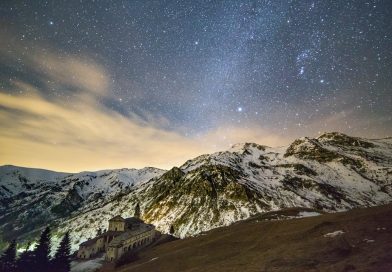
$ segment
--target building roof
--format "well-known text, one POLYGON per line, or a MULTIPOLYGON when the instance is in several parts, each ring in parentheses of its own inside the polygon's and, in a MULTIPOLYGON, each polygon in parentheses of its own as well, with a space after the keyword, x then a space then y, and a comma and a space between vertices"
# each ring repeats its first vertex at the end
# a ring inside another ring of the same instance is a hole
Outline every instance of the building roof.
POLYGON ((121 222, 125 221, 125 219, 118 215, 114 217, 109 220, 109 222, 112 221, 121 221, 121 222))
POLYGON ((102 238, 106 238, 108 236, 114 236, 114 237, 119 235, 123 233, 122 231, 107 231, 92 239, 90 239, 80 244, 80 246, 83 246, 88 247, 92 246, 96 243, 98 239, 102 238))
POLYGON ((143 220, 139 219, 141 218, 133 217, 129 217, 131 218, 126 218, 125 221, 127 224, 132 224, 132 225, 136 224, 140 224, 144 223, 143 220))
POLYGON ((83 246, 88 247, 94 245, 99 238, 100 237, 95 237, 97 238, 90 239, 80 244, 80 246, 83 246))

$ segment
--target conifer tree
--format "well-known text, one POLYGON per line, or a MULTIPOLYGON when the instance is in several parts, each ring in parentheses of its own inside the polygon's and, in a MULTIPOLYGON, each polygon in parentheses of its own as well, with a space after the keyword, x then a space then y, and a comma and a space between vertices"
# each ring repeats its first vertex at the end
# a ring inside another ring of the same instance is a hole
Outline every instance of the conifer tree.
POLYGON ((174 231, 174 227, 175 226, 171 225, 169 233, 172 235, 174 234, 175 230, 174 231))
POLYGON ((32 270, 35 266, 35 260, 33 252, 31 251, 26 250, 19 255, 19 259, 17 261, 18 272, 31 272, 32 270))
POLYGON ((135 208, 134 217, 140 218, 140 212, 141 214, 140 207, 139 203, 138 202, 135 208))
POLYGON ((17 241, 13 240, 0 258, 0 271, 3 272, 15 272, 17 271, 16 268, 17 267, 16 262, 16 242, 17 241))
POLYGON ((50 228, 46 227, 44 231, 42 233, 37 246, 33 252, 34 258, 34 264, 31 270, 33 272, 46 272, 53 271, 50 267, 50 255, 49 257, 51 244, 50 237, 50 228))
POLYGON ((52 271, 61 272, 69 272, 70 270, 70 247, 71 249, 69 233, 67 232, 66 232, 61 241, 53 260, 52 261, 52 271))

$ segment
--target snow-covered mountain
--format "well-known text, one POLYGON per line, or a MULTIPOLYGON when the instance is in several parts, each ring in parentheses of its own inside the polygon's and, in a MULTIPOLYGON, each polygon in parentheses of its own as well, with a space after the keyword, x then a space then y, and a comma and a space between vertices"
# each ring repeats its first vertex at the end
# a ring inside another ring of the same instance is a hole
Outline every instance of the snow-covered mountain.
POLYGON ((57 226, 57 221, 72 216, 75 212, 93 208, 98 201, 101 205, 131 191, 133 187, 139 186, 156 176, 162 175, 165 171, 160 169, 148 167, 141 169, 127 169, 105 170, 94 172, 83 172, 75 174, 54 172, 46 170, 20 167, 6 165, 0 167, 0 237, 2 242, 14 237, 23 238, 34 237, 43 226, 49 224, 57 226))
POLYGON ((36 230, 51 219, 59 234, 67 230, 71 231, 75 247, 79 243, 95 235, 97 228, 105 228, 109 217, 119 214, 125 217, 133 215, 136 205, 140 204, 142 217, 147 222, 156 225, 159 230, 167 233, 172 225, 177 236, 184 237, 244 219, 256 213, 292 207, 305 207, 331 211, 338 211, 358 207, 384 204, 392 201, 392 138, 374 140, 352 137, 339 133, 326 133, 314 139, 305 137, 297 140, 287 147, 272 148, 252 143, 238 144, 226 151, 200 156, 168 171, 147 168, 140 170, 118 170, 68 175, 60 173, 43 172, 45 182, 35 170, 28 178, 23 169, 8 166, 0 169, 0 194, 1 198, 0 229, 4 238, 23 233, 36 230), (31 226, 30 221, 40 219, 31 226), (9 184, 15 182, 22 183, 14 186, 9 184), (21 192, 21 188, 25 188, 26 192, 21 192))

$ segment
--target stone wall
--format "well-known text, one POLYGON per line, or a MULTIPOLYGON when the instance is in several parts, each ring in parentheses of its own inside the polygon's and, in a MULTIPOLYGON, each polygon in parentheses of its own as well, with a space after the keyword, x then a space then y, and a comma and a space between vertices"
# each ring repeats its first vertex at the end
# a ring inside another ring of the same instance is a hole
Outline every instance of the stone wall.
POLYGON ((135 236, 131 237, 123 242, 122 246, 120 247, 108 246, 105 257, 107 261, 114 261, 118 259, 124 254, 129 251, 136 249, 142 246, 147 245, 153 242, 154 241, 156 232, 154 228, 150 230, 135 236))
POLYGON ((109 229, 107 230, 112 231, 124 231, 125 229, 125 222, 121 221, 110 221, 109 224, 109 229))

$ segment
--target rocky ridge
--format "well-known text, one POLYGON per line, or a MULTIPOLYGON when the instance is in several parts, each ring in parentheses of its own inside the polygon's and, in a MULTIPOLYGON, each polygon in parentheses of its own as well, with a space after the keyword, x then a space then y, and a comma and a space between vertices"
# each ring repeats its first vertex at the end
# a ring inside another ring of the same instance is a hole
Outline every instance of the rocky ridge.
POLYGON ((114 215, 133 216, 136 204, 140 205, 142 218, 147 222, 156 225, 161 232, 168 232, 173 225, 176 236, 182 237, 191 236, 216 227, 224 226, 262 212, 278 210, 293 207, 304 207, 331 212, 385 204, 392 201, 392 139, 368 139, 353 137, 334 132, 324 134, 316 138, 305 137, 295 140, 290 146, 273 148, 251 143, 238 144, 226 151, 203 155, 187 161, 183 165, 166 171, 150 168, 131 171, 142 171, 145 175, 138 172, 136 180, 129 169, 88 172, 71 175, 59 173, 52 185, 48 187, 48 183, 32 179, 27 175, 15 174, 11 180, 17 179, 26 192, 15 191, 4 183, 4 166, 0 171, 0 202, 0 227, 3 239, 19 233, 34 233, 50 219, 58 234, 71 229, 75 248, 77 244, 95 235, 97 228, 105 228, 108 219, 114 215), (28 223, 35 211, 46 215, 30 229, 28 223), (47 201, 52 204, 46 207, 47 201))

